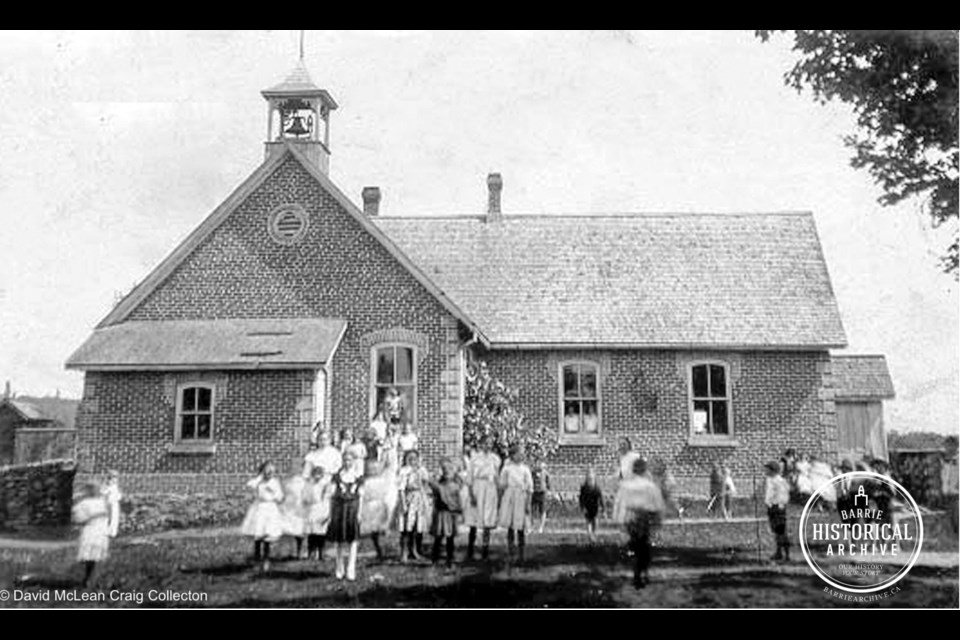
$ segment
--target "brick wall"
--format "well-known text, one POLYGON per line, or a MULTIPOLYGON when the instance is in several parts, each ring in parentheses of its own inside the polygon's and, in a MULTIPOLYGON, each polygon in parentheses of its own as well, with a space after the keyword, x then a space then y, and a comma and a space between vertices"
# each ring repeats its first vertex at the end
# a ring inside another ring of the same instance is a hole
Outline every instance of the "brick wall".
MULTIPOLYGON (((345 318, 349 325, 331 366, 330 420, 333 428, 364 428, 371 419, 370 382, 370 350, 378 338, 393 339, 398 332, 418 348, 416 417, 427 464, 435 465, 439 456, 458 450, 459 417, 449 401, 457 389, 450 372, 459 371, 459 345, 456 320, 291 157, 238 207, 128 318, 134 320, 300 317, 345 318), (302 204, 311 218, 303 241, 289 246, 276 243, 267 232, 269 215, 277 206, 289 203, 302 204)), ((208 374, 224 385, 217 421, 218 438, 225 438, 213 456, 172 455, 164 449, 172 443, 175 411, 171 389, 179 377, 142 373, 90 373, 86 374, 84 400, 78 414, 79 460, 84 473, 102 473, 113 466, 125 473, 145 474, 143 483, 169 486, 175 475, 206 474, 248 474, 261 458, 294 456, 303 446, 303 432, 297 430, 305 399, 304 389, 314 372, 224 372, 208 374)))
POLYGON ((599 368, 602 422, 602 445, 563 445, 548 465, 557 486, 568 491, 579 485, 588 466, 593 468, 611 490, 618 467, 618 443, 621 436, 629 436, 639 452, 649 460, 659 458, 670 467, 684 493, 705 494, 712 462, 729 464, 741 493, 750 492, 752 475, 762 476, 762 463, 779 457, 788 446, 812 454, 834 455, 831 393, 824 393, 824 385, 829 383, 829 356, 824 353, 700 353, 664 351, 524 352, 520 351, 477 352, 478 357, 488 362, 492 374, 520 391, 520 408, 529 423, 542 424, 559 431, 559 366, 562 361, 578 359, 596 362, 599 368), (728 364, 731 372, 733 428, 736 446, 696 446, 689 444, 690 430, 687 372, 689 364, 702 359, 720 360, 728 364))

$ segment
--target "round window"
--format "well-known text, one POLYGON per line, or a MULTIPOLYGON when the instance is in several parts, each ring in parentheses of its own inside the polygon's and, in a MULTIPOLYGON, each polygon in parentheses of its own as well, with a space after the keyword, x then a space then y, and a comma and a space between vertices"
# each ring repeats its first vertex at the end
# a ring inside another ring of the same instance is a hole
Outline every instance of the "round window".
POLYGON ((306 211, 298 205, 283 205, 272 212, 269 218, 268 230, 274 240, 282 244, 292 244, 298 242, 305 234, 308 227, 309 218, 306 211))

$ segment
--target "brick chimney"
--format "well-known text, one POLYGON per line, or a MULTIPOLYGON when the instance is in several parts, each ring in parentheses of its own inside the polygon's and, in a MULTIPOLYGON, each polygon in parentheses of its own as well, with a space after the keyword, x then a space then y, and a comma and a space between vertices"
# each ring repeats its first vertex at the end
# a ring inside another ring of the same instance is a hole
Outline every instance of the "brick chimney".
POLYGON ((487 178, 488 192, 488 208, 486 222, 498 222, 502 220, 501 201, 501 195, 503 184, 501 175, 498 173, 490 173, 487 178))
POLYGON ((371 217, 379 215, 379 208, 381 197, 381 193, 379 187, 364 187, 362 191, 363 208, 364 214, 371 217))

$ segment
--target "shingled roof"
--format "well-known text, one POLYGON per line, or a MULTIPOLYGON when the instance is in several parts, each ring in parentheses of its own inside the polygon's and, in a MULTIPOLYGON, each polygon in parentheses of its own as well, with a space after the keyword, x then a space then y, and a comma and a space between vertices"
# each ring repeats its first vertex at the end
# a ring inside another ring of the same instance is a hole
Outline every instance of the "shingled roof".
POLYGON ((302 368, 322 365, 329 361, 338 346, 346 327, 346 322, 339 319, 242 319, 234 320, 145 321, 126 322, 98 329, 68 360, 66 368, 84 370, 166 370, 208 368, 243 369, 302 368))
POLYGON ((604 346, 739 348, 825 348, 846 346, 846 339, 811 213, 720 215, 505 216, 494 223, 479 217, 377 217, 371 219, 446 294, 476 322, 494 347, 604 346))
POLYGON ((832 370, 835 388, 835 398, 840 399, 889 399, 895 396, 893 384, 887 366, 885 357, 881 355, 846 355, 832 357, 832 370))

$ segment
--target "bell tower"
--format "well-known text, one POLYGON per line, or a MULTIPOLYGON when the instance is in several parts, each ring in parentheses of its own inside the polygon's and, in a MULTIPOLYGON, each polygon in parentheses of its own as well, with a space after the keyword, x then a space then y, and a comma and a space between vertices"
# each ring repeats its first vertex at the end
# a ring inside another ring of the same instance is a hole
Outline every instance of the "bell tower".
POLYGON ((264 157, 268 158, 274 153, 282 151, 286 143, 293 145, 325 173, 329 174, 329 114, 339 106, 330 94, 314 84, 304 64, 301 47, 301 57, 293 71, 279 84, 261 92, 268 104, 268 126, 264 157))

